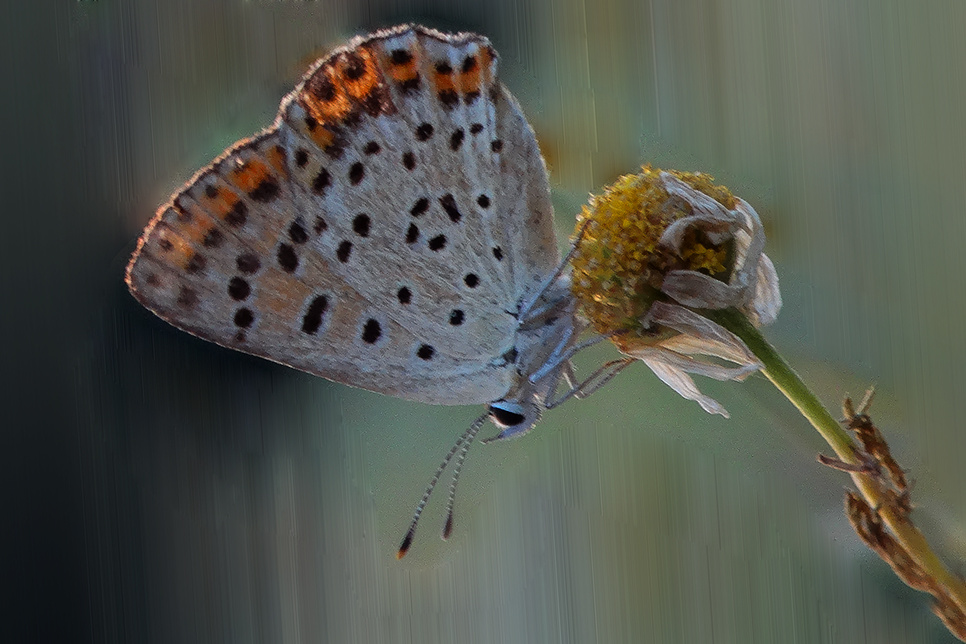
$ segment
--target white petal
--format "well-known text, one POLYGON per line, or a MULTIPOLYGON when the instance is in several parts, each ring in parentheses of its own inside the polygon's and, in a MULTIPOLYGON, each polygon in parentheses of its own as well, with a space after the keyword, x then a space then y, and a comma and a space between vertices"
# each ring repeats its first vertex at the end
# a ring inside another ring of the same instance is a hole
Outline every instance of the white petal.
POLYGON ((717 413, 729 419, 728 411, 716 401, 700 392, 690 376, 678 369, 659 359, 644 357, 643 362, 666 384, 685 399, 697 401, 707 413, 717 413))
POLYGON ((707 355, 722 358, 741 365, 753 365, 755 369, 760 368, 761 364, 743 341, 729 330, 689 309, 672 304, 658 301, 653 303, 648 313, 642 321, 643 326, 657 324, 678 331, 681 335, 664 340, 659 344, 681 353, 696 355, 707 355))

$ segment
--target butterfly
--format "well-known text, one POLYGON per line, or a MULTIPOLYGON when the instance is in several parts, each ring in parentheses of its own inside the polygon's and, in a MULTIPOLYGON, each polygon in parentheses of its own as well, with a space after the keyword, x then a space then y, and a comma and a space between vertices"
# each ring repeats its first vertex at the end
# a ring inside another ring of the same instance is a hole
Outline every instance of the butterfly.
MULTIPOLYGON (((456 476, 469 446, 487 417, 500 429, 491 441, 522 435, 535 425, 543 410, 588 389, 575 382, 570 361, 582 330, 555 235, 547 170, 533 132, 515 99, 497 79, 497 54, 486 38, 470 33, 448 34, 407 24, 355 39, 314 64, 282 103, 272 126, 232 146, 179 189, 147 225, 127 268, 126 283, 139 302, 171 324, 201 338, 335 381, 412 401, 446 405, 482 403, 488 407, 452 448, 420 503, 401 553, 409 547, 418 517, 440 473, 459 450, 456 476), (556 394, 561 378, 568 384, 563 395, 556 394)), ((452 525, 452 489, 446 531, 452 525)))

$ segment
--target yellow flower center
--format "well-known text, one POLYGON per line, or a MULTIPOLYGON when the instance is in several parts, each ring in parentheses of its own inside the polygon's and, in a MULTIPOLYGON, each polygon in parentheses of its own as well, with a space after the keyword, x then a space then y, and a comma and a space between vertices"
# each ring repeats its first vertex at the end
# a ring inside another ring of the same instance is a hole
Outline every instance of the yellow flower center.
MULTIPOLYGON (((622 330, 644 337, 640 320, 657 297, 665 274, 672 270, 695 270, 725 281, 729 279, 733 262, 730 243, 715 246, 699 231, 693 228, 687 233, 679 255, 658 244, 662 235, 673 222, 693 214, 692 206, 682 198, 669 195, 660 178, 661 170, 644 165, 640 174, 622 176, 600 196, 593 198, 589 207, 585 206, 577 221, 577 230, 589 220, 589 224, 572 259, 573 273, 572 290, 582 312, 599 332, 606 333, 622 330)), ((708 174, 667 171, 673 176, 731 210, 737 201, 726 187, 715 185, 708 174)))

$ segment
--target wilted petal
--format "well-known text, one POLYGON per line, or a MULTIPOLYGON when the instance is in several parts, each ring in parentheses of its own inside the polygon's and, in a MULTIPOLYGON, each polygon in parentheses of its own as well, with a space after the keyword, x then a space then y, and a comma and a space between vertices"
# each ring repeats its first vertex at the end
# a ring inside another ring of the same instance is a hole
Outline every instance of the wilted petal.
POLYGON ((674 330, 681 334, 661 341, 659 345, 677 353, 689 355, 705 355, 721 358, 743 366, 742 373, 746 375, 760 368, 761 364, 744 342, 733 333, 720 325, 684 307, 664 302, 655 302, 645 321, 648 324, 654 323, 674 330))
POLYGON ((782 300, 779 288, 777 274, 772 261, 763 253, 759 261, 757 278, 754 288, 754 295, 745 306, 741 307, 742 311, 756 327, 769 325, 776 319, 782 305, 782 300))
POLYGON ((701 393, 690 376, 661 359, 643 356, 640 358, 655 374, 660 379, 677 393, 686 399, 696 401, 706 412, 719 414, 726 418, 730 417, 726 409, 712 398, 701 393))
POLYGON ((683 270, 668 271, 661 286, 661 291, 667 294, 682 305, 708 309, 720 309, 741 306, 746 298, 747 285, 738 285, 728 284, 697 271, 683 270))

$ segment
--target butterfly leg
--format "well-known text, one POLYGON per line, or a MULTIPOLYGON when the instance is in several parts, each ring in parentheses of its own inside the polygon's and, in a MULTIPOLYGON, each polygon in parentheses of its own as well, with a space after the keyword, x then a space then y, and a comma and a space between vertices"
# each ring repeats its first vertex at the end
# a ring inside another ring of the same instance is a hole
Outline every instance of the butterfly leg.
POLYGON ((562 363, 568 362, 575 354, 584 349, 599 343, 614 334, 599 334, 572 346, 571 341, 576 332, 572 329, 568 329, 543 366, 528 377, 529 381, 534 384, 545 377, 550 373, 561 368, 562 363))
MULTIPOLYGON (((587 378, 578 384, 571 385, 569 390, 555 399, 551 399, 552 393, 548 397, 544 404, 547 409, 551 409, 561 404, 572 397, 580 399, 588 397, 605 385, 625 368, 636 360, 629 358, 622 358, 605 363, 587 378)), ((565 372, 563 378, 568 379, 565 372)), ((555 388, 550 391, 555 392, 555 388)), ((562 371, 566 370, 565 366, 562 371)))

